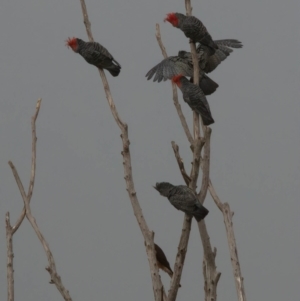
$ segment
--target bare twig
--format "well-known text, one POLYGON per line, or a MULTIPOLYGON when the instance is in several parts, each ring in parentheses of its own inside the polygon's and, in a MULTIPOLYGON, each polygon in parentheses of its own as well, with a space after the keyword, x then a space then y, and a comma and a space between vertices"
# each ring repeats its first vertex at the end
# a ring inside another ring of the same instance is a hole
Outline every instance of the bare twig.
POLYGON ((180 284, 181 277, 185 259, 190 234, 192 217, 191 217, 186 214, 185 214, 180 241, 178 247, 178 251, 176 257, 175 265, 174 266, 173 277, 171 281, 170 288, 168 294, 168 301, 175 301, 177 296, 177 294, 180 284))
MULTIPOLYGON (((36 111, 32 119, 32 161, 31 174, 28 195, 26 195, 24 188, 17 171, 15 167, 11 161, 8 162, 11 168, 20 192, 24 203, 25 211, 26 216, 36 233, 39 239, 43 246, 48 259, 49 266, 45 269, 49 272, 51 279, 50 283, 54 283, 64 299, 64 300, 68 301, 72 301, 68 291, 67 291, 63 285, 60 277, 57 273, 54 259, 48 244, 39 229, 37 225, 36 221, 31 212, 30 203, 30 198, 31 200, 34 185, 36 164, 36 140, 37 142, 36 133, 36 127, 35 123, 40 109, 41 99, 39 99, 36 106, 36 111)), ((12 234, 16 231, 22 222, 23 218, 22 217, 23 211, 16 225, 12 230, 12 234)))
POLYGON ((197 182, 199 173, 200 163, 201 151, 204 144, 203 140, 199 137, 195 136, 195 140, 193 154, 193 159, 190 177, 191 179, 191 181, 189 185, 190 188, 195 191, 197 186, 197 182))
MULTIPOLYGON (((173 82, 172 84, 173 100, 173 101, 179 117, 183 128, 188 140, 192 147, 194 143, 194 140, 191 134, 184 115, 181 109, 181 107, 178 100, 178 95, 176 86, 173 82)), ((168 58, 167 53, 162 41, 159 24, 156 24, 156 38, 159 45, 163 54, 164 58, 168 58)))
MULTIPOLYGON (((205 127, 205 136, 204 155, 202 160, 203 168, 202 183, 200 191, 198 195, 200 203, 203 204, 204 201, 206 196, 209 184, 210 161, 210 142, 211 130, 209 127, 205 127)), ((201 160, 199 157, 199 161, 201 160)))
MULTIPOLYGON (((35 123, 38 116, 42 99, 41 98, 37 101, 35 114, 33 115, 31 120, 32 134, 32 158, 31 169, 31 173, 28 191, 27 196, 30 203, 32 195, 34 186, 35 179, 36 161, 36 142, 37 140, 35 127, 35 123)), ((16 223, 12 228, 13 230, 13 234, 17 231, 25 217, 26 213, 25 211, 25 207, 24 207, 21 214, 18 219, 16 223)))
POLYGON ((210 240, 204 220, 201 220, 198 224, 200 235, 202 242, 204 254, 203 265, 203 273, 205 282, 204 286, 205 294, 205 301, 217 300, 217 286, 221 273, 217 271, 215 262, 216 252, 217 252, 216 247, 213 252, 211 245, 210 240))
POLYGON ((184 180, 185 180, 186 185, 189 186, 189 184, 191 181, 191 179, 187 174, 185 170, 184 164, 182 158, 180 156, 179 152, 179 148, 177 144, 173 141, 171 142, 174 153, 176 159, 180 170, 184 180))
MULTIPOLYGON (((156 255, 154 247, 154 233, 151 231, 149 229, 144 218, 136 193, 133 180, 130 150, 129 146, 130 144, 128 136, 128 128, 127 124, 123 122, 120 118, 113 100, 110 90, 109 85, 104 72, 102 69, 99 69, 100 76, 103 84, 107 100, 114 118, 121 131, 121 137, 123 145, 123 151, 122 151, 125 180, 127 189, 132 206, 133 210, 142 233, 144 237, 152 279, 154 295, 156 301, 162 301, 162 294, 163 286, 161 280, 159 276, 158 267, 156 259, 156 255)), ((92 35, 91 28, 91 24, 89 20, 85 2, 84 0, 80 0, 81 4, 84 22, 89 40, 92 41, 94 40, 92 35)))
POLYGON ((7 301, 14 301, 14 279, 13 260, 13 256, 14 258, 13 251, 13 244, 12 240, 13 232, 10 222, 10 215, 8 211, 6 214, 6 232, 7 252, 7 293, 8 293, 7 297, 7 301))
POLYGON ((215 190, 211 181, 209 181, 209 190, 212 197, 215 203, 222 213, 223 214, 225 227, 226 228, 227 238, 230 254, 233 271, 238 299, 240 301, 246 301, 246 297, 243 279, 242 275, 238 256, 238 252, 235 238, 232 219, 233 215, 233 212, 231 212, 230 207, 228 203, 222 203, 219 198, 215 190))

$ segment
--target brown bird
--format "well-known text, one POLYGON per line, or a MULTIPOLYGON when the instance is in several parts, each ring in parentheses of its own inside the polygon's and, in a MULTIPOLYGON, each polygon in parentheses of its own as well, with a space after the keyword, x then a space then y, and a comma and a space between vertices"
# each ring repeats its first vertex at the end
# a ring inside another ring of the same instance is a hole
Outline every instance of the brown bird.
POLYGON ((158 265, 158 267, 168 274, 172 279, 173 273, 173 272, 167 259, 162 249, 156 244, 153 245, 155 245, 156 257, 158 265))

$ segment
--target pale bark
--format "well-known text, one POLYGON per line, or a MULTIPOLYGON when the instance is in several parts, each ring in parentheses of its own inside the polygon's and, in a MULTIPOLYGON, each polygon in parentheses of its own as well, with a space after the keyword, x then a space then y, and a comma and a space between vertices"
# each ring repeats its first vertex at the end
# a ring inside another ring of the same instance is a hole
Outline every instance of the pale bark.
POLYGON ((14 255, 13 252, 13 243, 12 239, 13 235, 13 231, 10 222, 10 215, 8 211, 6 214, 6 233, 7 253, 7 301, 14 301, 14 280, 13 259, 14 255))
MULTIPOLYGON (((132 173, 130 150, 129 146, 130 144, 128 136, 128 126, 120 118, 113 100, 105 73, 102 69, 99 69, 99 73, 103 84, 107 100, 114 118, 121 131, 121 137, 123 145, 123 150, 122 150, 124 173, 127 190, 132 206, 135 215, 141 231, 145 241, 146 250, 150 269, 153 287, 154 295, 156 301, 162 301, 164 294, 162 293, 164 290, 159 274, 154 245, 154 234, 148 227, 144 217, 135 191, 132 173)), ((80 0, 81 4, 84 22, 89 40, 94 41, 91 30, 91 24, 89 20, 86 6, 84 0, 80 0)))
POLYGON ((18 229, 24 218, 22 213, 24 212, 31 225, 35 231, 44 249, 47 256, 49 265, 46 269, 49 272, 51 279, 50 283, 54 283, 64 299, 64 300, 68 301, 72 301, 68 291, 67 291, 62 283, 60 276, 57 273, 54 259, 49 246, 38 227, 36 221, 31 212, 30 201, 32 196, 35 178, 36 162, 36 143, 37 139, 36 134, 36 121, 40 108, 41 103, 41 99, 39 99, 36 106, 36 110, 31 122, 32 128, 32 157, 31 174, 29 187, 27 196, 21 180, 15 167, 11 161, 8 162, 11 168, 20 192, 24 203, 24 208, 20 217, 17 222, 16 226, 12 229, 13 233, 18 229))

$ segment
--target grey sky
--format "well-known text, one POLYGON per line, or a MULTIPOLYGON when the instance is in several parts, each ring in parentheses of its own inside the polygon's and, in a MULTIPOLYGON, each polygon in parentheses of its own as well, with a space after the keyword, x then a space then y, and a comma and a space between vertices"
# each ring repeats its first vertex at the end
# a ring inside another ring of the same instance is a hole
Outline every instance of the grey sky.
MULTIPOLYGON (((125 188, 122 165, 120 132, 111 115, 97 70, 64 46, 64 40, 71 35, 87 40, 79 0, 73 1, 3 0, 0 4, 0 65, 1 99, 0 122, 1 151, 0 162, 1 223, 0 234, 0 282, 1 300, 6 298, 5 212, 10 210, 13 223, 22 210, 22 201, 7 162, 13 160, 27 188, 30 172, 31 138, 30 121, 37 99, 44 98, 37 124, 38 147, 36 184, 32 201, 32 210, 43 233, 50 244, 62 279, 74 300, 154 300, 142 236, 135 220, 125 188)), ((235 213, 234 226, 248 300, 298 300, 300 273, 299 196, 300 102, 299 82, 300 72, 299 53, 300 45, 299 20, 300 2, 296 0, 283 1, 275 0, 244 1, 236 0, 212 0, 208 1, 192 1, 193 13, 203 21, 214 39, 236 38, 243 42, 245 48, 237 50, 210 75, 220 86, 215 94, 208 97, 215 123, 212 128, 211 178, 222 201, 228 202, 235 213)), ((128 123, 133 164, 133 172, 137 193, 148 224, 156 233, 156 242, 163 248, 172 266, 175 258, 183 216, 151 187, 156 181, 168 181, 174 184, 183 184, 169 141, 176 140, 187 168, 191 160, 189 147, 172 102, 170 82, 158 83, 148 82, 144 76, 149 69, 161 60, 162 56, 154 35, 156 21, 161 24, 162 37, 169 55, 175 55, 179 49, 189 50, 189 44, 182 32, 163 22, 165 14, 173 11, 184 12, 184 0, 145 1, 131 0, 96 1, 86 0, 95 39, 105 46, 122 65, 120 76, 116 78, 107 75, 116 105, 122 119, 128 123)), ((14 238, 15 268, 15 300, 61 300, 54 286, 48 285, 49 277, 44 268, 47 263, 45 254, 29 224, 26 220, 14 238)), ((206 220, 212 244, 218 249, 217 266, 222 273, 218 288, 219 300, 237 300, 222 215, 208 196, 204 205, 211 211, 206 220)), ((178 300, 203 300, 202 248, 197 227, 193 224, 186 262, 178 300)), ((190 123, 192 112, 180 99, 184 112, 190 123)), ((163 280, 168 289, 169 279, 163 274, 163 280)))

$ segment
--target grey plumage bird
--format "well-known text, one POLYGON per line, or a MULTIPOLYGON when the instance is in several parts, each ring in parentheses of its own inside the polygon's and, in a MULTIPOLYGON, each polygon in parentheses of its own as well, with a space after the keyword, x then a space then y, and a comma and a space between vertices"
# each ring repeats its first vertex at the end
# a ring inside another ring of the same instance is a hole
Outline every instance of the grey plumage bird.
MULTIPOLYGON (((172 79, 175 76, 181 74, 185 76, 192 77, 193 75, 193 65, 191 59, 191 54, 184 51, 179 51, 178 56, 171 56, 163 60, 158 64, 148 71, 146 76, 149 81, 154 75, 153 81, 161 82, 162 80, 165 81, 168 79, 172 79)), ((205 95, 209 95, 216 91, 219 85, 210 78, 202 71, 200 66, 200 75, 199 73, 200 80, 199 85, 205 95)), ((199 54, 199 64, 201 64, 201 59, 199 54)))
POLYGON ((167 182, 162 182, 160 183, 156 183, 155 189, 163 196, 167 197, 170 202, 175 208, 184 212, 189 215, 194 217, 198 222, 205 218, 205 217, 209 212, 198 200, 196 195, 193 190, 186 186, 182 185, 175 186, 167 182))
POLYGON ((88 63, 93 65, 99 68, 108 70, 111 74, 111 75, 115 77, 119 75, 121 68, 121 66, 108 51, 105 47, 96 42, 86 42, 78 38, 73 37, 66 40, 66 45, 71 48, 74 52, 79 53, 88 63))
POLYGON ((204 25, 199 19, 194 16, 187 16, 183 14, 179 13, 169 13, 164 20, 169 22, 175 27, 179 28, 184 32, 185 36, 189 38, 194 42, 198 42, 210 48, 211 53, 212 55, 219 46, 213 41, 211 36, 204 25))
POLYGON ((172 78, 172 82, 174 82, 182 92, 184 101, 189 105, 192 110, 200 114, 201 118, 202 118, 203 124, 207 126, 213 123, 214 123, 214 119, 212 117, 210 109, 209 104, 203 92, 200 87, 192 83, 185 77, 181 75, 178 75, 172 78))
MULTIPOLYGON (((231 39, 226 39, 222 40, 215 40, 214 42, 218 45, 219 49, 216 50, 215 54, 211 55, 209 47, 199 44, 197 48, 197 53, 199 65, 199 76, 200 80, 199 85, 205 95, 209 95, 216 91, 219 85, 205 74, 212 71, 224 60, 228 57, 233 50, 230 48, 242 48, 242 45, 240 41, 231 39)), ((193 67, 192 56, 190 52, 180 50, 177 56, 171 56, 163 60, 147 72, 146 76, 149 81, 152 77, 154 82, 166 81, 167 79, 171 79, 175 76, 180 74, 191 78, 191 82, 193 82, 193 67)))

